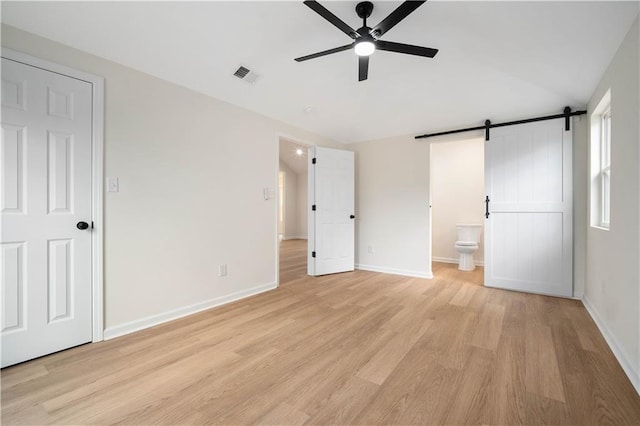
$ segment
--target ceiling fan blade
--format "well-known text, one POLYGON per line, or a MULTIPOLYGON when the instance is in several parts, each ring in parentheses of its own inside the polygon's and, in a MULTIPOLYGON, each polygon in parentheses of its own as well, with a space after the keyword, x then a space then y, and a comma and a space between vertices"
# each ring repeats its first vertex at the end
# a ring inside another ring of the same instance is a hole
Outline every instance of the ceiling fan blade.
POLYGON ((359 56, 359 81, 362 81, 367 80, 368 76, 369 58, 369 56, 359 56))
POLYGON ((407 54, 426 57, 432 58, 438 53, 438 49, 436 49, 418 46, 400 43, 385 41, 381 40, 377 40, 375 43, 377 49, 387 51, 407 54))
POLYGON ((320 57, 331 54, 336 53, 343 51, 348 50, 353 47, 354 43, 350 44, 319 52, 305 56, 297 58, 295 58, 295 61, 300 62, 320 57))
POLYGON ((406 1, 404 2, 369 32, 377 38, 384 34, 401 21, 421 5, 427 1, 406 1))
POLYGON ((359 38, 359 36, 356 31, 316 1, 310 0, 302 2, 307 6, 313 10, 347 35, 353 39, 359 38))

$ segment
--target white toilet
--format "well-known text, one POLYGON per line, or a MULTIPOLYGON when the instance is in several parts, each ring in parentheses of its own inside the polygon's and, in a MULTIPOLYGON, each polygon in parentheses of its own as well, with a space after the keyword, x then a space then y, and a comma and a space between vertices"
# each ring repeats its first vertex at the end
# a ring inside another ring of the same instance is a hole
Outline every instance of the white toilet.
POLYGON ((459 270, 464 271, 472 271, 475 269, 475 265, 473 257, 473 253, 478 249, 482 227, 482 224, 456 224, 457 234, 457 240, 455 244, 455 248, 460 255, 459 260, 459 270))

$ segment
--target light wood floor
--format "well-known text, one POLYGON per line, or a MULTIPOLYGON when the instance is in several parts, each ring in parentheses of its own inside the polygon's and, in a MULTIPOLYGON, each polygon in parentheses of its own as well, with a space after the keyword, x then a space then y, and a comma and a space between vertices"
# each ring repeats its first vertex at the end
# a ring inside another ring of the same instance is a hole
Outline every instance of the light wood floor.
POLYGON ((432 262, 432 271, 435 279, 441 279, 450 282, 462 284, 467 284, 483 286, 484 284, 484 268, 477 265, 474 271, 467 272, 458 270, 458 264, 445 263, 439 262, 432 262))
POLYGON ((282 246, 281 285, 280 289, 107 342, 80 347, 2 370, 2 424, 62 424, 305 424, 573 424, 640 424, 640 400, 580 302, 490 289, 463 281, 455 268, 442 268, 434 281, 361 271, 317 278, 305 277, 304 241, 285 241, 282 246))

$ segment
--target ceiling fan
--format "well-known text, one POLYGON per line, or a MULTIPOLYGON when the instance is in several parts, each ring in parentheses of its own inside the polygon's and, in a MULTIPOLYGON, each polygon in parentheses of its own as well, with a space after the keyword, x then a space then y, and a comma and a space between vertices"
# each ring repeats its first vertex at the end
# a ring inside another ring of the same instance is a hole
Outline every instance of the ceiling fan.
POLYGON ((367 26, 367 18, 371 15, 374 5, 368 1, 357 3, 355 10, 357 14, 363 21, 363 26, 356 31, 316 1, 308 0, 303 3, 354 40, 352 43, 342 46, 297 58, 294 60, 300 62, 339 52, 347 50, 354 49, 359 58, 359 81, 367 80, 368 74, 369 56, 377 49, 387 51, 414 55, 432 58, 437 54, 438 49, 380 40, 382 36, 426 1, 405 1, 376 26, 372 28, 367 26))

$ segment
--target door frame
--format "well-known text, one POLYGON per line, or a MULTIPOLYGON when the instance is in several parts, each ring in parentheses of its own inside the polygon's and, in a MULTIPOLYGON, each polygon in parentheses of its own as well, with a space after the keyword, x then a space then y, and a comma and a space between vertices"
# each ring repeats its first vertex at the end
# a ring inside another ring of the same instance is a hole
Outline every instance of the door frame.
POLYGON ((286 219, 286 191, 283 193, 281 193, 280 188, 280 179, 282 175, 282 179, 283 183, 282 188, 286 187, 287 173, 284 171, 278 170, 278 188, 276 192, 276 200, 278 204, 278 236, 280 243, 284 238, 284 234, 286 231, 285 227, 286 219), (282 220, 280 220, 280 216, 282 216, 282 220), (279 237, 282 236, 282 238, 279 237))
MULTIPOLYGON (((278 131, 275 136, 276 151, 275 176, 274 195, 275 193, 275 248, 275 281, 276 287, 280 287, 280 278, 279 274, 280 258, 279 223, 279 184, 280 140, 284 138, 297 144, 306 146, 308 150, 318 145, 278 131)), ((307 215, 310 210, 309 205, 310 193, 307 190, 307 215)), ((310 237, 309 224, 307 234, 308 242, 310 237)), ((310 169, 307 170, 309 180, 310 169)))
MULTIPOLYGON (((482 139, 484 142, 484 133, 480 131, 474 132, 467 132, 468 137, 463 137, 458 134, 435 137, 429 143, 428 157, 429 173, 429 178, 428 189, 429 187, 428 212, 428 269, 430 278, 437 278, 433 273, 433 268, 432 264, 434 260, 433 255, 433 225, 432 190, 433 185, 432 178, 432 146, 435 144, 443 144, 482 139)), ((481 241, 484 247, 485 234, 484 229, 485 223, 483 218, 483 231, 481 241)), ((481 263, 476 261, 477 266, 484 266, 484 259, 481 263)), ((440 258, 441 259, 436 261, 448 263, 440 258)), ((483 160, 483 169, 484 167, 484 158, 483 160)), ((458 264, 453 262, 450 264, 458 264)))
MULTIPOLYGON (((307 212, 308 219, 307 226, 308 235, 307 258, 307 276, 316 276, 316 269, 315 258, 313 257, 311 248, 315 249, 316 239, 316 226, 315 215, 310 208, 307 212)), ((307 183, 308 187, 307 192, 308 201, 311 200, 314 206, 316 204, 315 183, 315 167, 313 167, 313 160, 316 155, 316 146, 308 148, 308 154, 307 162, 308 172, 307 183)))
POLYGON ((104 225, 103 216, 104 179, 103 174, 104 152, 104 78, 99 76, 81 71, 56 63, 7 48, 1 47, 1 57, 3 58, 86 82, 92 85, 92 158, 91 162, 92 174, 92 198, 91 202, 93 229, 91 233, 91 245, 92 249, 91 262, 92 316, 92 342, 98 342, 104 340, 104 304, 103 255, 104 225))

